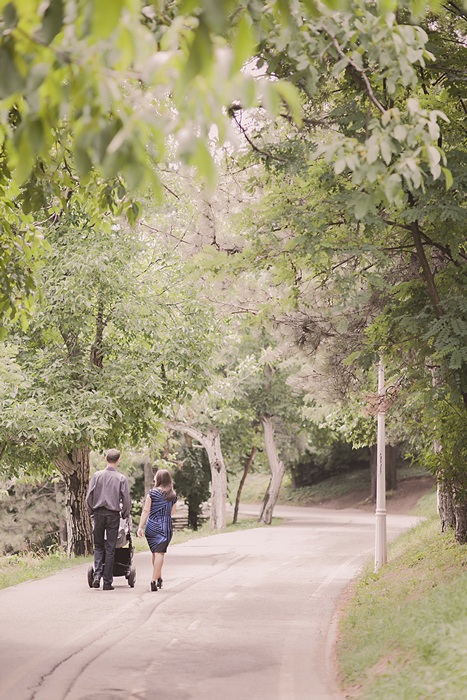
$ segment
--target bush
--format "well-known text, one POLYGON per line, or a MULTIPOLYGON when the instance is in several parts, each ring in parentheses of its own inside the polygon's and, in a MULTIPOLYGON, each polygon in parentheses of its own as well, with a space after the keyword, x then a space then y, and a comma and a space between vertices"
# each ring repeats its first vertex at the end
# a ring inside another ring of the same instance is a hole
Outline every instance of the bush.
POLYGON ((47 550, 60 544, 60 526, 63 515, 63 505, 60 501, 61 495, 57 497, 54 485, 49 483, 29 484, 16 482, 6 485, 2 491, 0 513, 0 554, 17 554, 23 552, 38 552, 47 550))

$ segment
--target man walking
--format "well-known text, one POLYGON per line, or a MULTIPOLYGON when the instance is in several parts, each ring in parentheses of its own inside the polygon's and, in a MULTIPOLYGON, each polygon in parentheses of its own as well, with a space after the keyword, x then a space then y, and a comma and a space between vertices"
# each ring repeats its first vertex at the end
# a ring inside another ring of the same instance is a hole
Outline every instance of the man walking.
POLYGON ((89 487, 86 500, 89 514, 93 516, 94 562, 94 573, 93 588, 100 588, 100 580, 103 576, 103 590, 113 590, 113 571, 115 551, 120 521, 120 513, 123 518, 129 517, 131 502, 127 478, 116 470, 120 459, 120 452, 115 449, 109 449, 106 453, 106 468, 93 474, 89 487))

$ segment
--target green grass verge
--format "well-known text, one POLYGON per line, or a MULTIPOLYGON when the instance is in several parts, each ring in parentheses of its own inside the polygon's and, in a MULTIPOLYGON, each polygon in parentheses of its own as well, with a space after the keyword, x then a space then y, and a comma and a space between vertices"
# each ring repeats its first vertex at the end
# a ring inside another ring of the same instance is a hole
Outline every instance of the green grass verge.
POLYGON ((340 629, 338 655, 343 687, 349 697, 367 700, 415 700, 436 698, 436 700, 459 700, 467 694, 467 545, 460 546, 456 543, 452 532, 440 534, 439 518, 435 513, 434 494, 422 499, 421 509, 430 514, 426 521, 401 537, 389 549, 389 563, 374 575, 369 565, 357 583, 353 597, 346 607, 340 629))
MULTIPOLYGON (((76 557, 69 560, 63 552, 39 555, 28 554, 0 557, 0 589, 19 584, 27 581, 46 577, 64 569, 92 562, 92 556, 86 557, 76 557)), ((235 525, 229 524, 226 528, 214 531, 210 529, 209 523, 204 524, 198 531, 184 530, 175 532, 171 544, 178 544, 190 540, 222 533, 267 526, 258 523, 256 519, 242 519, 235 525)), ((135 536, 132 541, 136 552, 148 552, 148 546, 145 538, 139 538, 135 536)), ((281 520, 273 518, 272 526, 278 524, 281 520)))
POLYGON ((0 557, 0 589, 15 585, 27 581, 46 577, 55 573, 63 569, 74 567, 80 564, 88 562, 92 562, 92 557, 78 557, 70 559, 63 553, 59 552, 57 553, 40 555, 38 554, 28 554, 0 557))

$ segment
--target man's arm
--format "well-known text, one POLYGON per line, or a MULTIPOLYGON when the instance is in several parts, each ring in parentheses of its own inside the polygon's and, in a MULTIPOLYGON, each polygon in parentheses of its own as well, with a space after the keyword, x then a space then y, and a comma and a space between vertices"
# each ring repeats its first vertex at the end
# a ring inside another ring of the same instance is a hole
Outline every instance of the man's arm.
POLYGON ((128 482, 126 476, 121 480, 120 493, 122 505, 122 516, 125 520, 130 514, 131 500, 129 492, 128 482))
POLYGON ((95 478, 95 474, 94 474, 91 479, 91 480, 86 498, 86 502, 89 515, 92 515, 93 511, 94 496, 95 478))

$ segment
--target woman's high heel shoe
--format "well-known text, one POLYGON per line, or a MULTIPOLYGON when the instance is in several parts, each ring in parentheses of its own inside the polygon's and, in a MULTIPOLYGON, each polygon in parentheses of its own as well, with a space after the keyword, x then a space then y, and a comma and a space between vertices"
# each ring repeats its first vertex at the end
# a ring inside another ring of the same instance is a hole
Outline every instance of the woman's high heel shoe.
POLYGON ((156 581, 152 580, 150 583, 151 590, 152 592, 157 591, 157 585, 156 581))
POLYGON ((162 584, 163 582, 162 578, 159 577, 157 580, 157 584, 158 588, 162 588, 162 584))

